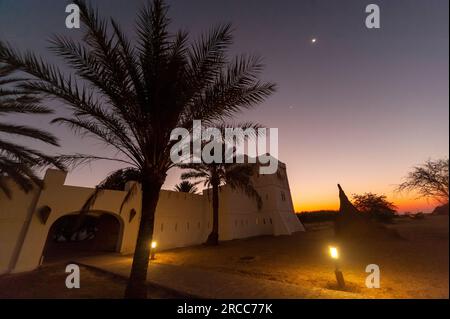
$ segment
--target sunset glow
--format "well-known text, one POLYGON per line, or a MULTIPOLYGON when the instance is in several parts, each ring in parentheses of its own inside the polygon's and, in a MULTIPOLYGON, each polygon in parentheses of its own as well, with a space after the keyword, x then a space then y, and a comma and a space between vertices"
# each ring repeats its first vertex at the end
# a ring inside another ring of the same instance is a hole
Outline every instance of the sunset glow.
MULTIPOLYGON (((238 121, 255 121, 267 126, 279 128, 279 159, 287 164, 288 176, 296 211, 338 209, 337 183, 341 183, 350 194, 370 192, 384 194, 397 205, 400 212, 431 211, 435 204, 408 194, 397 194, 393 191, 411 167, 430 158, 445 158, 449 155, 448 62, 448 45, 444 10, 437 10, 423 2, 407 5, 400 11, 393 10, 394 4, 390 2, 383 4, 386 12, 392 11, 392 15, 386 16, 382 29, 369 33, 364 27, 359 2, 351 1, 346 5, 329 2, 330 10, 316 10, 303 1, 287 2, 283 10, 286 14, 273 16, 274 2, 261 3, 259 14, 255 15, 250 3, 239 3, 240 10, 233 10, 239 2, 199 2, 170 1, 173 19, 179 27, 187 27, 195 34, 225 17, 235 25, 237 29, 235 47, 237 52, 261 52, 265 63, 264 78, 276 82, 280 89, 257 109, 243 112, 238 121), (320 47, 312 44, 319 42, 313 34, 320 34, 320 47), (406 11, 409 18, 398 25, 406 11), (427 33, 427 37, 416 36, 427 33)), ((56 30, 63 35, 72 35, 67 29, 57 27, 65 5, 46 0, 36 5, 31 1, 7 1, 0 4, 1 27, 0 36, 24 49, 34 48, 45 53, 48 35, 56 30), (23 22, 21 12, 35 12, 23 22), (40 25, 30 29, 28 25, 40 25)), ((87 153, 110 152, 103 145, 92 139, 75 136, 67 128, 48 124, 50 118, 38 118, 40 126, 46 127, 63 142, 65 152, 87 153)), ((78 168, 69 174, 67 184, 93 187, 119 165, 109 162, 99 162, 78 168)), ((111 14, 124 24, 132 25, 140 1, 132 1, 125 7, 118 1, 100 1, 95 2, 105 15, 111 14)), ((163 188, 172 189, 179 181, 179 171, 170 171, 163 188)), ((41 149, 56 152, 61 150, 44 145, 41 149)), ((61 104, 51 102, 64 113, 61 104)), ((26 123, 35 123, 36 119, 29 119, 26 123)))
MULTIPOLYGON (((0 298, 17 315, 17 300, 75 300, 81 304, 85 300, 98 309, 130 312, 130 299, 147 316, 211 318, 266 317, 283 319, 328 310, 332 316, 347 314, 334 299, 356 300, 347 306, 366 300, 449 300, 449 0, 379 0, 374 3, 357 0, 126 0, 0 0, 0 298), (114 300, 114 307, 92 304, 96 300, 114 300)), ((382 314, 387 311, 376 306, 364 308, 382 314)), ((400 311, 419 309, 399 303, 400 311)), ((366 313, 350 308, 362 318, 366 313)))

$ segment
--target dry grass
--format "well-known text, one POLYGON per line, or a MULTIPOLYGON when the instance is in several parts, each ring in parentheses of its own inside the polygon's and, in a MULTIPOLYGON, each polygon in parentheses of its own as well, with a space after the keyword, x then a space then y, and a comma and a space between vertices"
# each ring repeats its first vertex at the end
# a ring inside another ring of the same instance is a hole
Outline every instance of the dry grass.
MULTIPOLYGON (((356 293, 361 298, 449 298, 448 216, 430 216, 422 220, 399 219, 391 228, 396 229, 404 239, 389 239, 347 243, 341 250, 342 258, 342 266, 349 290, 356 293), (381 270, 381 289, 368 289, 365 285, 366 276, 365 269, 368 264, 378 264, 381 270)), ((201 246, 190 248, 177 249, 159 253, 157 262, 166 264, 185 265, 200 267, 296 284, 306 288, 311 287, 327 289, 334 289, 334 267, 327 254, 328 245, 332 237, 332 230, 329 223, 308 226, 308 232, 289 236, 253 238, 222 243, 219 247, 211 247, 201 246)))

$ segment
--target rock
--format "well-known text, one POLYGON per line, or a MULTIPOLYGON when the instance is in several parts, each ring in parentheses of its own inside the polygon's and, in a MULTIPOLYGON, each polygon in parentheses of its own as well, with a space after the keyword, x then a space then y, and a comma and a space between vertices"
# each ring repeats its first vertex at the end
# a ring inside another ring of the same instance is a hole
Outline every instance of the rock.
POLYGON ((387 237, 391 238, 394 237, 399 238, 400 236, 394 230, 388 229, 382 225, 370 219, 360 212, 358 210, 350 201, 340 185, 338 184, 340 203, 340 208, 335 221, 335 232, 336 240, 339 241, 349 239, 354 240, 364 238, 380 238, 387 237))

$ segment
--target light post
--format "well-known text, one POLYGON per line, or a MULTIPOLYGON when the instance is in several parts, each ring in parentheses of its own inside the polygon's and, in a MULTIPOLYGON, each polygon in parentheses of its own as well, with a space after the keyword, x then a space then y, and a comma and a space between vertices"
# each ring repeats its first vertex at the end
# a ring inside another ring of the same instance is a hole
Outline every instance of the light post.
POLYGON ((329 252, 331 257, 334 261, 335 265, 335 274, 337 283, 339 288, 341 289, 345 288, 345 282, 343 274, 341 270, 340 271, 339 258, 339 252, 338 247, 334 246, 329 246, 329 252))
POLYGON ((152 241, 150 247, 151 248, 150 251, 150 260, 155 260, 155 255, 156 251, 157 243, 156 241, 152 241))

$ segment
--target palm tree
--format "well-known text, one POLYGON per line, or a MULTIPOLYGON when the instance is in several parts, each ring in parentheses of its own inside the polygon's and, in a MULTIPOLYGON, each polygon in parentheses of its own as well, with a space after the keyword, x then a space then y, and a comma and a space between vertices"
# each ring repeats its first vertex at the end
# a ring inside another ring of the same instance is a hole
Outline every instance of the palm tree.
POLYGON ((188 193, 193 193, 193 194, 197 193, 198 189, 194 184, 188 181, 182 181, 174 187, 174 191, 188 193))
POLYGON ((117 190, 124 191, 126 187, 125 187, 128 182, 139 181, 140 176, 140 172, 136 169, 131 167, 131 168, 120 169, 109 174, 103 181, 99 183, 96 188, 98 189, 113 190, 117 190))
MULTIPOLYGON (((222 144, 222 161, 219 163, 213 162, 209 164, 203 163, 196 163, 180 164, 178 167, 189 170, 180 176, 184 180, 192 179, 197 181, 193 185, 203 182, 203 186, 211 188, 212 194, 213 218, 213 225, 212 230, 207 239, 206 243, 210 245, 218 245, 219 241, 219 190, 221 185, 228 185, 234 190, 239 190, 251 198, 255 199, 258 209, 262 208, 262 199, 254 187, 251 178, 254 174, 255 169, 257 169, 257 165, 237 163, 234 160, 233 163, 226 163, 225 159, 226 155, 225 148, 225 144, 222 144)), ((232 149, 229 156, 237 157, 234 149, 232 149)), ((222 126, 220 131, 224 131, 224 126, 222 126)))
MULTIPOLYGON (((95 190, 91 196, 87 199, 81 210, 81 214, 87 212, 93 205, 97 199, 103 192, 105 190, 117 190, 124 191, 128 182, 140 182, 140 171, 133 167, 128 168, 120 169, 111 173, 102 181, 96 186, 95 190)), ((137 191, 136 184, 133 184, 128 190, 126 195, 124 198, 120 208, 120 213, 123 207, 135 193, 137 191)))
MULTIPOLYGON (((80 210, 80 213, 71 226, 67 228, 65 236, 67 238, 72 238, 73 234, 79 234, 83 226, 86 219, 86 215, 99 197, 102 195, 105 190, 111 190, 126 191, 126 184, 130 182, 138 182, 140 179, 140 171, 132 167, 117 170, 111 173, 95 187, 94 191, 88 198, 80 210)), ((138 190, 136 183, 134 183, 128 188, 119 210, 120 215, 125 204, 135 195, 138 190)))
MULTIPOLYGON (((30 138, 35 141, 40 141, 51 145, 58 146, 57 139, 49 133, 28 126, 11 124, 4 122, 0 122, 0 191, 4 193, 9 199, 13 196, 10 188, 6 182, 5 177, 11 178, 24 192, 28 192, 35 186, 42 187, 42 180, 38 178, 32 168, 43 167, 52 163, 61 168, 63 167, 53 158, 48 156, 37 150, 11 142, 11 138, 22 137, 30 138)), ((39 97, 26 90, 14 87, 15 84, 20 83, 21 79, 16 77, 12 77, 15 68, 3 63, 0 66, 0 116, 5 115, 20 114, 48 114, 52 112, 47 108, 39 105, 39 97)), ((0 45, 0 52, 4 49, 0 45)))
POLYGON ((118 161, 139 171, 138 181, 142 188, 142 211, 136 246, 130 275, 125 294, 127 298, 146 298, 146 280, 150 248, 153 232, 155 211, 161 187, 165 181, 167 171, 175 165, 170 158, 170 150, 177 141, 170 141, 170 134, 174 128, 192 129, 192 120, 202 120, 205 124, 233 116, 243 109, 251 108, 263 101, 275 91, 275 84, 262 82, 257 78, 263 67, 259 57, 242 55, 231 60, 227 59, 227 50, 232 42, 231 25, 218 26, 194 42, 189 41, 188 32, 169 33, 168 6, 161 0, 155 0, 141 9, 136 24, 136 41, 130 42, 115 19, 107 21, 99 17, 99 13, 81 0, 74 0, 79 7, 84 35, 80 42, 61 36, 55 36, 51 42, 51 50, 66 61, 66 68, 73 71, 67 76, 56 66, 50 65, 31 53, 21 54, 9 47, 0 55, 0 61, 5 60, 34 77, 22 85, 25 89, 43 93, 50 97, 64 102, 73 111, 72 116, 57 118, 53 122, 65 124, 77 132, 94 136, 116 151, 116 156, 101 156, 93 154, 79 154, 61 157, 69 163, 76 163, 98 160, 118 161))

